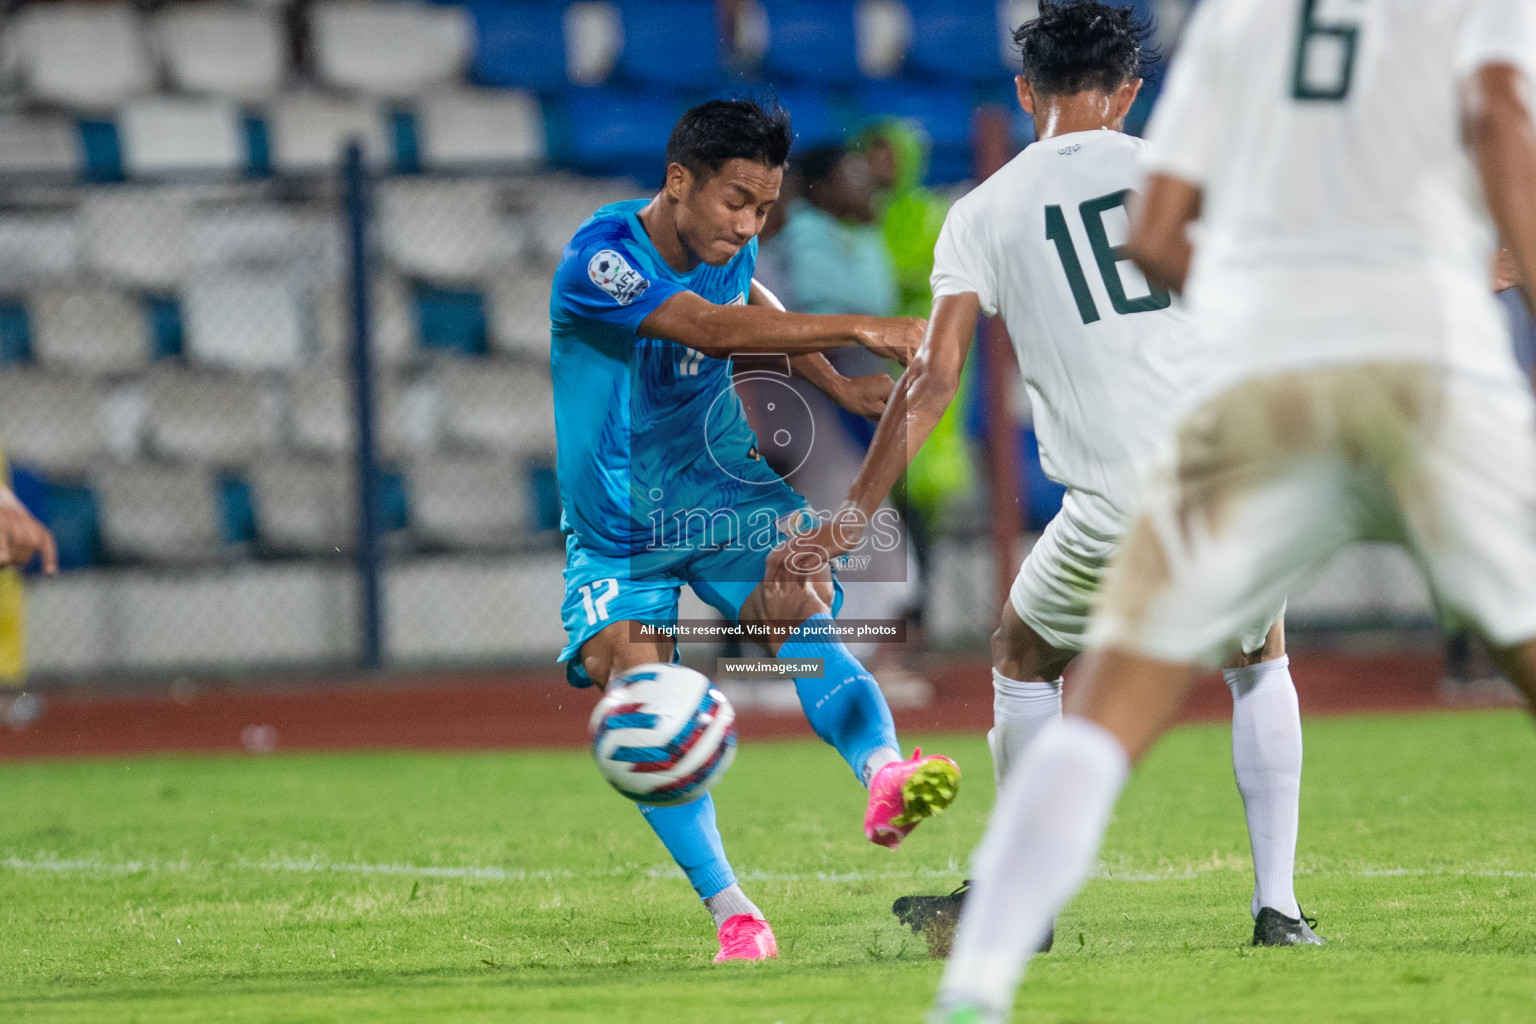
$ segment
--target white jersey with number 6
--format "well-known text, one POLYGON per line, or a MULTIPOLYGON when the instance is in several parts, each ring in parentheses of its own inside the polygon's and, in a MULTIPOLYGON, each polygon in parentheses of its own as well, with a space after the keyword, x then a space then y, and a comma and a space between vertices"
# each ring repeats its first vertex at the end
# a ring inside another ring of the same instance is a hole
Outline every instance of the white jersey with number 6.
POLYGON ((1149 130, 1148 168, 1202 187, 1201 230, 1186 295, 1201 338, 1214 345, 1211 385, 1279 371, 1386 359, 1423 361, 1480 374, 1513 372, 1499 310, 1489 291, 1489 263, 1494 239, 1476 175, 1462 141, 1458 85, 1470 70, 1487 63, 1509 62, 1536 76, 1536 3, 1531 0, 1213 0, 1196 9, 1149 130))
POLYGON ((1175 398, 1188 387, 1191 369, 1189 320, 1165 290, 1153 289, 1120 251, 1128 231, 1126 201, 1139 179, 1143 142, 1106 129, 1065 134, 1032 144, 951 208, 939 239, 931 281, 934 297, 975 292, 986 315, 1000 315, 1007 327, 1031 401, 1044 472, 1072 490, 1097 497, 1124 515, 1135 490, 1137 467, 1170 427, 1175 398))

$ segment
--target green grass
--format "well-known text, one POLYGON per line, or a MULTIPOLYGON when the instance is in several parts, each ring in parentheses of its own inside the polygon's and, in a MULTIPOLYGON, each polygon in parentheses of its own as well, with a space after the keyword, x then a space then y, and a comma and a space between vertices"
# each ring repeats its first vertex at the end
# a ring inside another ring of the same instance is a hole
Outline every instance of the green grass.
MULTIPOLYGON (((813 743, 749 743, 716 794, 726 841, 748 889, 773 920, 783 955, 775 964, 714 966, 710 923, 637 814, 602 784, 582 752, 146 758, 0 764, 0 1022, 338 1021, 690 1024, 694 1022, 920 1022, 940 969, 887 912, 896 895, 947 890, 959 877, 992 801, 989 761, 979 737, 933 741, 968 770, 959 803, 892 854, 861 839, 862 792, 831 752, 813 743)), ((1103 852, 1105 870, 1059 920, 1057 951, 1036 960, 1019 994, 1018 1022, 1374 1021, 1536 1021, 1536 738, 1523 716, 1495 713, 1308 722, 1299 893, 1331 942, 1325 949, 1250 949, 1248 851, 1222 727, 1182 728, 1163 744, 1128 789, 1103 852)))

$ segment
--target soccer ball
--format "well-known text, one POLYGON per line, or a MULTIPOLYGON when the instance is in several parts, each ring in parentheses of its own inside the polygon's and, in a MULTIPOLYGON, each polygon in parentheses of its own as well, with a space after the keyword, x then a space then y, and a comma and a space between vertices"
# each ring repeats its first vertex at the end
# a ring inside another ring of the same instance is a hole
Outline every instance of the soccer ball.
POLYGON ((734 758, 737 738, 734 710, 724 695, 703 674, 681 666, 656 663, 638 666, 613 678, 604 697, 594 709, 589 722, 595 760, 603 777, 618 791, 636 802, 656 806, 674 806, 699 798, 715 784, 734 758))

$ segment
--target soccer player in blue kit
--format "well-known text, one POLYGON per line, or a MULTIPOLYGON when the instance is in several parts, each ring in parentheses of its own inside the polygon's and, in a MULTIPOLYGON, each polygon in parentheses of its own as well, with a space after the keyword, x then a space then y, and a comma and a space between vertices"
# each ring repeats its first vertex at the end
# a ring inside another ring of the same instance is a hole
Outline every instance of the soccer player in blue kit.
MULTIPOLYGON (((573 686, 599 685, 636 665, 676 660, 674 640, 639 629, 641 623, 673 623, 684 583, 730 621, 773 627, 764 644, 779 658, 824 658, 824 677, 795 678, 797 694, 815 733, 837 749, 870 792, 864 830, 871 841, 894 848, 919 821, 946 808, 957 792, 959 771, 950 759, 937 756, 902 758, 890 711, 874 679, 828 630, 841 599, 830 571, 800 581, 763 584, 766 557, 781 540, 817 522, 806 501, 764 462, 731 381, 733 354, 783 354, 792 369, 850 411, 878 417, 893 386, 886 376, 844 379, 819 352, 857 344, 904 363, 923 338, 923 320, 789 314, 753 279, 758 233, 777 198, 793 137, 788 113, 776 105, 739 99, 707 102, 684 113, 668 138, 664 186, 654 198, 604 206, 582 225, 564 249, 550 302, 557 455, 567 559, 563 620, 570 640, 560 655, 573 686)), ((640 808, 716 921, 720 961, 777 956, 776 940, 761 910, 742 892, 724 852, 711 797, 676 806, 640 808)))

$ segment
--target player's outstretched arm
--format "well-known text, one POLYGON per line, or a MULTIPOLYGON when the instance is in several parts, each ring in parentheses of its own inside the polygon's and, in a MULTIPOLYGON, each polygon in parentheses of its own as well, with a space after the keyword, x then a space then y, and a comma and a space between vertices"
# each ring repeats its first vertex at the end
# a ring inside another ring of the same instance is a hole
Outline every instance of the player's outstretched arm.
POLYGON ((674 341, 719 359, 740 353, 781 353, 793 356, 858 345, 906 365, 922 340, 926 322, 915 318, 886 318, 857 315, 817 315, 786 312, 761 305, 716 305, 691 292, 678 292, 665 300, 641 322, 639 332, 642 336, 674 341))
MULTIPOLYGON (((883 414, 895 382, 886 374, 877 374, 853 378, 844 377, 822 353, 811 353, 790 358, 790 368, 794 375, 806 380, 843 409, 866 418, 877 419, 883 414)), ((773 292, 754 278, 748 300, 752 304, 785 311, 784 305, 773 292)))
POLYGON ((766 579, 784 579, 818 572, 828 562, 854 549, 878 507, 933 431, 957 393, 980 313, 980 300, 973 291, 936 298, 925 339, 896 387, 842 508, 829 523, 792 538, 768 556, 766 579))
POLYGON ((1490 210, 1504 247, 1509 251, 1528 306, 1532 308, 1532 286, 1536 281, 1536 127, 1527 99, 1532 83, 1518 67, 1506 64, 1483 65, 1464 83, 1462 100, 1465 140, 1479 171, 1490 210))
POLYGON ((8 487, 0 486, 0 566, 24 566, 36 555, 41 554, 43 571, 50 576, 58 572, 58 559, 54 536, 25 507, 8 487))
POLYGON ((1198 186, 1167 174, 1155 173, 1148 177, 1140 201, 1132 206, 1130 235, 1127 246, 1128 254, 1153 285, 1182 293, 1193 256, 1193 248, 1188 235, 1188 227, 1199 215, 1201 207, 1201 191, 1198 186))

